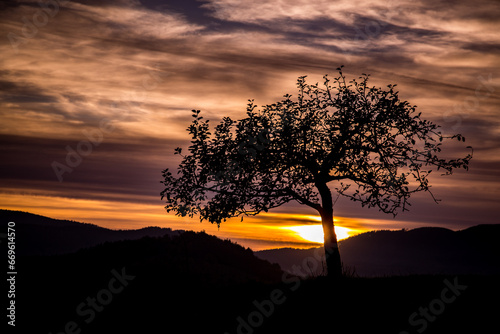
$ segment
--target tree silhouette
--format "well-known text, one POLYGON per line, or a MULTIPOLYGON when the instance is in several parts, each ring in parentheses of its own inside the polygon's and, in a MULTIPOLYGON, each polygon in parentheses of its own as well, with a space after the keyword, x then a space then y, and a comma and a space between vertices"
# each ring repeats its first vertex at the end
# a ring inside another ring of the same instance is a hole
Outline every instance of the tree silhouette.
POLYGON ((334 226, 332 190, 368 207, 376 207, 383 212, 395 215, 408 209, 410 194, 421 191, 430 192, 428 177, 434 168, 450 175, 455 168, 467 169, 472 153, 461 159, 449 160, 438 157, 444 139, 466 140, 460 135, 444 136, 437 125, 422 118, 408 102, 400 100, 393 84, 384 89, 367 86, 368 74, 347 83, 341 67, 337 78, 332 81, 324 75, 324 86, 306 84, 305 76, 298 79, 299 96, 293 100, 291 95, 285 95, 282 101, 264 106, 259 112, 252 100, 247 107, 247 117, 237 121, 225 116, 212 134, 209 127, 209 120, 204 120, 199 110, 193 112, 194 119, 188 129, 192 139, 188 154, 183 156, 181 147, 174 151, 183 157, 175 176, 167 169, 163 171, 165 189, 160 194, 166 201, 166 211, 173 211, 180 216, 198 216, 203 220, 218 224, 231 217, 258 214, 292 201, 314 208, 321 215, 324 234, 324 246, 329 277, 340 277, 342 272, 340 256, 334 226))

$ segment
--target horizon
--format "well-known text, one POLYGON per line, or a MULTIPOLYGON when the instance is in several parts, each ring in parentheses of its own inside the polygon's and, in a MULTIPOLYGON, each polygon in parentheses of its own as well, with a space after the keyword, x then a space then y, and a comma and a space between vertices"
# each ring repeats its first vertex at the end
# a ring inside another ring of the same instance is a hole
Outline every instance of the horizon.
POLYGON ((0 5, 0 49, 4 58, 0 66, 1 155, 0 202, 5 209, 25 211, 57 219, 73 220, 113 229, 135 229, 145 225, 206 232, 224 239, 228 238, 253 249, 278 245, 308 245, 319 240, 317 212, 305 206, 291 203, 257 216, 231 219, 220 226, 167 214, 160 199, 162 169, 176 169, 180 159, 173 154, 175 147, 188 147, 191 109, 200 109, 204 117, 216 123, 226 116, 236 119, 244 118, 247 99, 253 99, 260 106, 277 102, 285 94, 297 95, 296 79, 305 74, 309 83, 322 82, 322 75, 336 76, 336 67, 343 65, 347 79, 357 78, 364 73, 371 74, 370 85, 383 87, 396 83, 402 99, 417 107, 423 118, 437 123, 445 134, 460 133, 468 139, 462 147, 452 143, 442 151, 446 157, 464 157, 467 153, 466 144, 475 148, 468 173, 460 169, 450 176, 433 175, 430 179, 433 192, 442 201, 437 205, 428 194, 414 194, 410 210, 394 218, 340 197, 334 208, 339 237, 371 230, 436 227, 458 230, 477 225, 498 223, 498 199, 500 195, 500 124, 498 107, 500 103, 500 23, 495 15, 500 9, 500 4, 486 0, 471 4, 465 0, 457 1, 452 8, 446 3, 429 3, 422 1, 385 2, 380 0, 359 4, 344 0, 335 3, 290 1, 287 9, 277 2, 255 1, 252 5, 227 0, 207 1, 112 0, 103 4, 93 1, 73 1, 45 8, 35 0, 13 1, 0 5))
MULTIPOLYGON (((175 231, 183 232, 187 231, 198 232, 203 232, 217 237, 222 240, 227 239, 245 248, 249 248, 254 252, 268 250, 287 249, 285 248, 296 249, 304 249, 319 248, 323 247, 323 243, 308 239, 306 234, 299 231, 293 231, 297 227, 308 227, 303 225, 298 225, 287 227, 281 227, 284 229, 289 229, 297 234, 290 237, 287 241, 273 242, 268 240, 225 238, 224 236, 208 232, 204 229, 195 230, 189 229, 177 229, 169 227, 163 227, 155 225, 141 225, 137 227, 128 229, 118 228, 112 228, 82 221, 77 221, 70 219, 60 219, 27 211, 11 210, 0 208, 0 211, 8 211, 39 216, 45 218, 63 221, 68 221, 95 226, 114 231, 135 231, 150 228, 166 228, 175 231)), ((479 224, 467 228, 454 230, 449 228, 432 226, 422 226, 409 229, 377 229, 354 232, 350 231, 343 235, 338 233, 338 242, 366 233, 373 232, 381 232, 386 231, 395 232, 403 230, 406 232, 424 228, 443 228, 455 232, 462 231, 472 227, 490 224, 479 224)), ((318 225, 308 225, 311 226, 318 226, 322 228, 320 224, 318 225)), ((492 225, 500 225, 500 224, 491 224, 492 225)))

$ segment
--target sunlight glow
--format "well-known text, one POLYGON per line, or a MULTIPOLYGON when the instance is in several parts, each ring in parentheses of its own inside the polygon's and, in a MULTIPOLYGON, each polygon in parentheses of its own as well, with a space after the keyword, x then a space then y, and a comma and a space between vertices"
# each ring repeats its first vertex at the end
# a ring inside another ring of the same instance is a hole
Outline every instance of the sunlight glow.
MULTIPOLYGON (((297 233, 300 237, 304 239, 312 242, 323 243, 324 239, 323 229, 321 224, 315 224, 313 225, 304 225, 287 227, 287 229, 291 230, 297 233)), ((339 226, 335 226, 335 231, 338 240, 346 239, 356 232, 348 228, 339 226)))

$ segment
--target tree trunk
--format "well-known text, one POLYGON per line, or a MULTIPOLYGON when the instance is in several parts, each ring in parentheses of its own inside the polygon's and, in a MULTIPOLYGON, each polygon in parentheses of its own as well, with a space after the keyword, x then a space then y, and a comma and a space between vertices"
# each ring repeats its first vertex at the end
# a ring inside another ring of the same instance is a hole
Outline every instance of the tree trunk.
POLYGON ((342 266, 341 261, 340 254, 337 241, 337 237, 335 233, 334 228, 333 214, 333 210, 330 212, 323 212, 322 217, 322 222, 324 234, 324 247, 326 260, 327 272, 329 278, 337 279, 342 277, 342 266))
POLYGON ((338 247, 337 238, 334 230, 333 211, 333 204, 331 192, 326 183, 318 183, 316 184, 322 199, 322 208, 319 210, 321 215, 324 234, 324 246, 326 259, 327 273, 328 277, 334 279, 342 278, 342 267, 339 249, 338 247))

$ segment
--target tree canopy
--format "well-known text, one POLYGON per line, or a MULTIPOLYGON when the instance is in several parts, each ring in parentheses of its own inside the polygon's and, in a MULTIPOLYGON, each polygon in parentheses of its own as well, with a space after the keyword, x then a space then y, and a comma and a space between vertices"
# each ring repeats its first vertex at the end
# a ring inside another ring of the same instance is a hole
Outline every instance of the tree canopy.
POLYGON ((457 168, 467 169, 472 153, 462 158, 448 160, 438 156, 445 139, 466 140, 462 135, 444 135, 437 124, 421 118, 415 107, 400 99, 395 85, 380 88, 368 86, 369 75, 364 74, 357 80, 348 81, 339 67, 339 76, 332 80, 325 75, 323 85, 307 84, 305 75, 297 80, 298 96, 285 95, 281 101, 263 107, 259 110, 253 101, 249 101, 245 118, 236 121, 226 116, 211 132, 208 120, 203 119, 199 110, 193 110, 193 122, 187 129, 192 139, 186 156, 180 147, 174 151, 183 157, 175 176, 169 169, 163 171, 165 190, 160 194, 166 201, 166 209, 182 216, 199 215, 200 219, 219 224, 231 217, 258 214, 292 201, 307 205, 321 212, 325 194, 333 188, 338 194, 393 215, 408 209, 410 195, 421 190, 431 193, 428 177, 432 170, 440 170, 449 175, 457 168))

